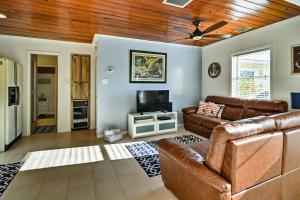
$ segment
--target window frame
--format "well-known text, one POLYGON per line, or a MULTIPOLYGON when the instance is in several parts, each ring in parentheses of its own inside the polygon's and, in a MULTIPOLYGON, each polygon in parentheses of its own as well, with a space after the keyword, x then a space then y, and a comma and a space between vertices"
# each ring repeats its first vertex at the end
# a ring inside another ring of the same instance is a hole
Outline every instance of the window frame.
MULTIPOLYGON (((268 44, 262 46, 251 48, 231 53, 230 62, 230 96, 233 97, 233 76, 233 57, 235 56, 239 56, 243 55, 257 52, 266 50, 270 50, 270 100, 273 98, 273 77, 273 46, 272 44, 268 44)), ((236 97, 239 98, 241 97, 236 97)), ((266 100, 268 100, 267 98, 266 100)))

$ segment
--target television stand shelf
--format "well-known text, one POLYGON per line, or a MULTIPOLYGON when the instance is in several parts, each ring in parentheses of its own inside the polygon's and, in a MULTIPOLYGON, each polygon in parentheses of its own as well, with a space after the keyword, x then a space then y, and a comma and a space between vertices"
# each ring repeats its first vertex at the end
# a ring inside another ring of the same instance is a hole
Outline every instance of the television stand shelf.
POLYGON ((177 132, 177 112, 146 112, 142 114, 140 113, 132 113, 128 114, 128 134, 129 134, 131 138, 135 138, 148 136, 161 134, 169 132, 177 132))

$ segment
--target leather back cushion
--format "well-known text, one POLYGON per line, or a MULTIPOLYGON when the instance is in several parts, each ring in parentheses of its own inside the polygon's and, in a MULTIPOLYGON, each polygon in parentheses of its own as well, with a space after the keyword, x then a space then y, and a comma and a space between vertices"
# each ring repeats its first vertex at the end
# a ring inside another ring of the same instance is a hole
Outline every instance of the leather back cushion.
POLYGON ((238 120, 243 118, 247 118, 264 115, 267 116, 274 114, 285 112, 287 112, 288 108, 288 106, 287 102, 283 101, 275 100, 254 100, 235 98, 231 97, 215 96, 207 96, 206 100, 204 101, 209 102, 214 102, 218 104, 224 104, 225 108, 222 115, 222 119, 224 119, 232 121, 238 120))
POLYGON ((244 114, 244 109, 242 107, 238 107, 228 106, 226 105, 222 113, 221 119, 229 120, 230 121, 234 121, 242 119, 244 114))
POLYGON ((206 100, 204 101, 208 102, 212 102, 225 105, 221 118, 227 120, 233 121, 237 120, 242 119, 242 118, 244 114, 244 108, 245 100, 237 98, 228 97, 216 96, 207 96, 206 100))
POLYGON ((291 112, 278 114, 271 117, 275 119, 277 128, 279 130, 283 130, 298 127, 300 127, 300 111, 294 111, 296 112, 291 112))
POLYGON ((299 167, 300 167, 300 147, 299 143, 300 139, 300 111, 295 111, 297 112, 291 112, 279 114, 272 116, 271 117, 275 119, 277 128, 277 130, 283 130, 284 134, 283 160, 283 164, 282 173, 284 174, 289 172, 299 167))
POLYGON ((292 128, 294 129, 289 129, 284 131, 284 139, 283 158, 283 164, 282 173, 284 174, 289 172, 295 169, 300 167, 300 144, 299 146, 300 138, 300 129, 298 128, 292 128))
POLYGON ((222 169, 225 154, 226 146, 227 142, 233 140, 244 138, 252 135, 256 135, 269 132, 276 130, 275 121, 274 119, 266 117, 258 118, 248 119, 244 121, 230 123, 218 126, 214 129, 210 139, 211 140, 205 162, 207 166, 208 166, 214 171, 220 174, 222 169))
POLYGON ((216 96, 206 96, 208 97, 204 100, 207 102, 213 102, 219 104, 223 104, 228 106, 237 107, 243 108, 245 103, 245 100, 243 99, 230 97, 216 96))
POLYGON ((245 107, 248 109, 256 110, 267 113, 278 113, 287 112, 288 108, 288 106, 287 102, 278 100, 246 100, 245 103, 245 107))
POLYGON ((281 174, 282 157, 283 139, 283 132, 274 132, 272 133, 262 134, 236 140, 231 141, 227 143, 226 150, 222 172, 224 178, 231 183, 232 187, 232 193, 235 194, 244 190, 281 174))

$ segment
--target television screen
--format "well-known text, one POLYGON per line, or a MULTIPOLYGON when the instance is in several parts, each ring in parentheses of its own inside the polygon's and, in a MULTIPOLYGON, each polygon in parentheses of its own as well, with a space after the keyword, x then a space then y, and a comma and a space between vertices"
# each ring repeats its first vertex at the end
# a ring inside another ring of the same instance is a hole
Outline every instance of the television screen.
POLYGON ((167 90, 149 90, 147 91, 137 91, 137 112, 145 112, 164 111, 170 111, 170 109, 168 109, 169 104, 169 91, 167 90))

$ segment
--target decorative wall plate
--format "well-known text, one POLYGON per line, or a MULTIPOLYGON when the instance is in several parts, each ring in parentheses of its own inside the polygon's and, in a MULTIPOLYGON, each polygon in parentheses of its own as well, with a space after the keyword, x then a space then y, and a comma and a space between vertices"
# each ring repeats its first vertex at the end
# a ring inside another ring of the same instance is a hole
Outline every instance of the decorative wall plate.
POLYGON ((219 63, 214 62, 214 63, 211 64, 208 69, 208 75, 212 78, 216 78, 220 75, 221 71, 221 67, 219 63))

